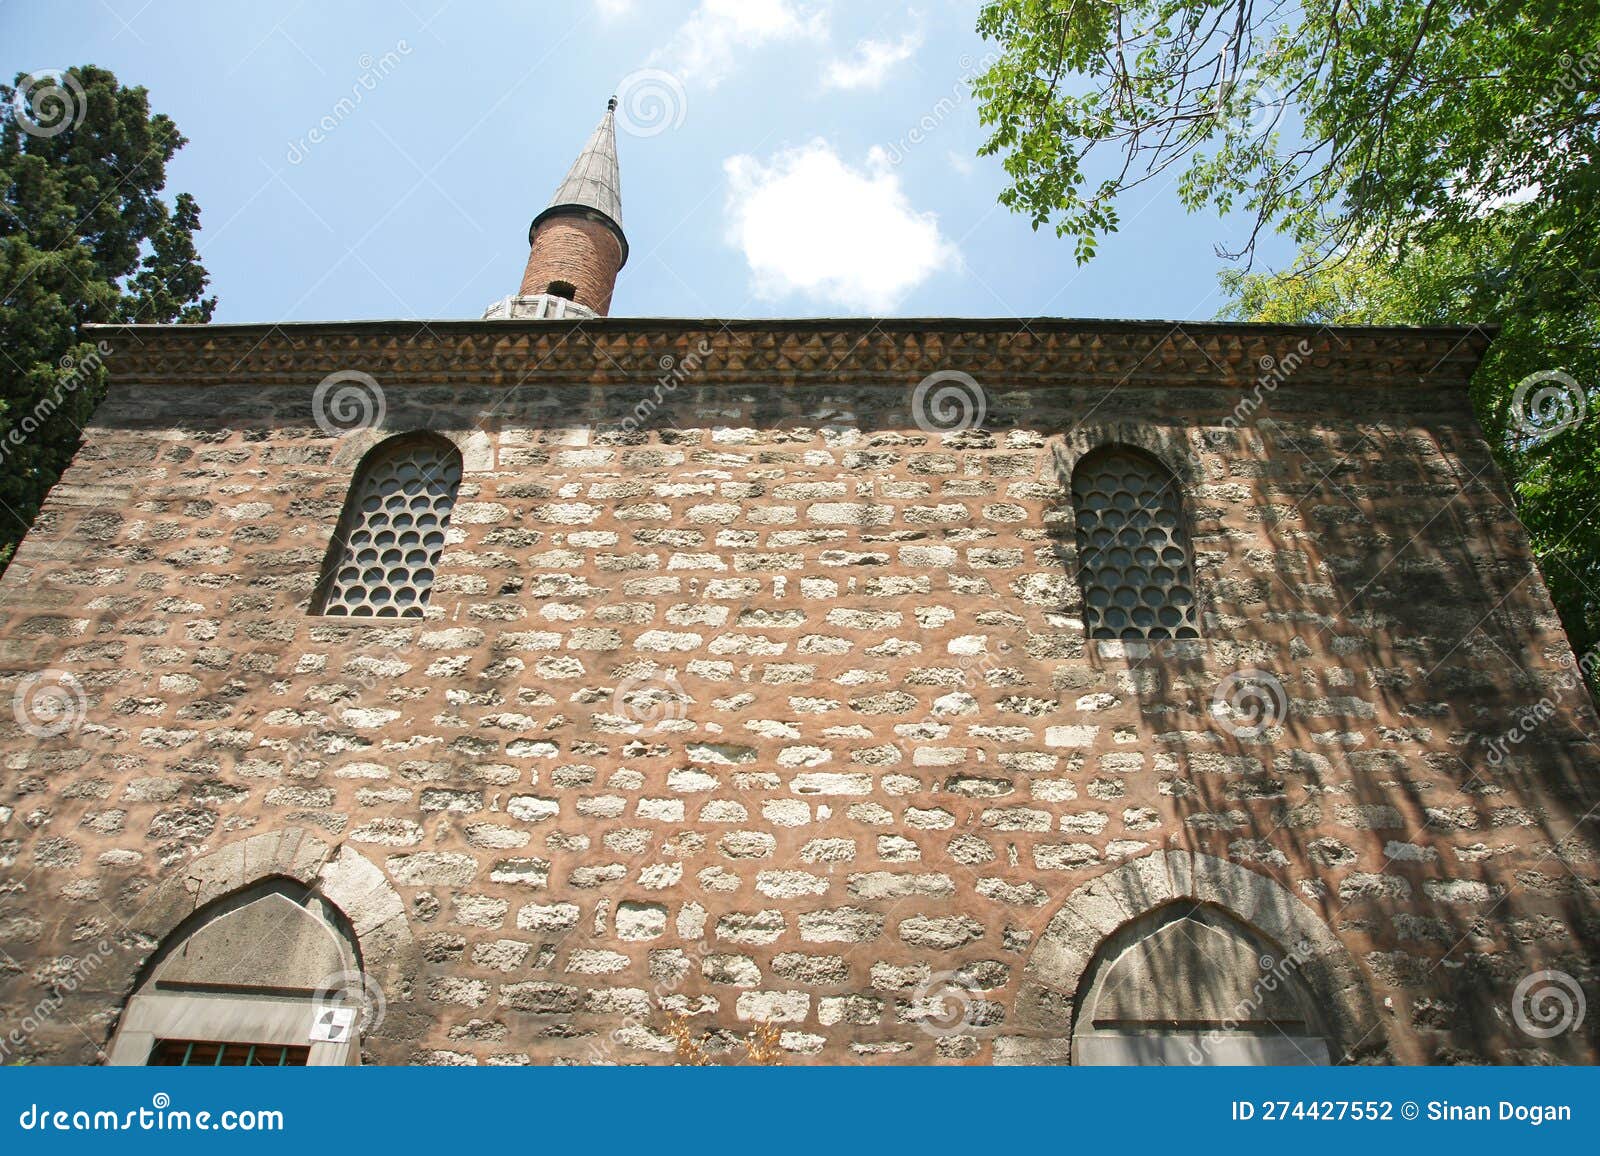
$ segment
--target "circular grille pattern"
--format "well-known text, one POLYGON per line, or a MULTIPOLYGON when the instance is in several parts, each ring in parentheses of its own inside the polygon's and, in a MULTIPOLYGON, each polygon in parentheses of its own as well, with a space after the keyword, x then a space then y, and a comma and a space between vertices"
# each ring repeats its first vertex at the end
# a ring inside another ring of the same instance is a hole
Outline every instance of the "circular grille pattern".
POLYGON ((1081 460, 1074 472, 1072 482, 1085 626, 1091 639, 1159 639, 1199 637, 1190 570, 1189 548, 1182 521, 1178 481, 1158 462, 1143 453, 1117 448, 1095 452, 1081 460))
POLYGON ((429 595, 461 477, 461 458, 454 446, 441 440, 407 438, 380 446, 369 454, 358 470, 341 522, 336 548, 332 553, 321 612, 328 615, 407 617, 421 616, 429 595))

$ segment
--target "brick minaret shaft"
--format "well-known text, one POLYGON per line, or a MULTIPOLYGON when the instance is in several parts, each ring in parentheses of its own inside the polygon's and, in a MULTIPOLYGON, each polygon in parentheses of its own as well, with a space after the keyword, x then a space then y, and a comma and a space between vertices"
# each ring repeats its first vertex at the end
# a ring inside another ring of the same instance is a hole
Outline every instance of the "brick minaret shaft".
POLYGON ((602 316, 608 313, 616 278, 628 255, 628 244, 621 223, 620 176, 615 137, 615 96, 608 101, 607 111, 547 207, 534 218, 529 229, 530 252, 519 292, 523 296, 546 294, 568 298, 602 316))

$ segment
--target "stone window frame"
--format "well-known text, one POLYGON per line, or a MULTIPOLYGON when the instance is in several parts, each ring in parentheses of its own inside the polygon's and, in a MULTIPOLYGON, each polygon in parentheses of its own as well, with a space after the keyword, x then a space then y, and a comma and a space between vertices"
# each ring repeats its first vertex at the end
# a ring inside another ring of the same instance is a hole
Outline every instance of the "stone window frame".
MULTIPOLYGON (((335 465, 348 464, 354 455, 340 515, 325 548, 316 583, 307 605, 307 616, 341 623, 394 625, 399 622, 427 618, 431 600, 421 601, 421 614, 379 616, 371 615, 327 614, 327 605, 334 577, 343 562, 348 541, 359 516, 356 501, 368 469, 385 455, 414 443, 432 443, 448 447, 455 455, 461 477, 451 501, 451 512, 460 503, 468 472, 468 456, 460 437, 429 429, 408 429, 388 432, 368 431, 369 436, 350 441, 335 458, 335 465)), ((443 526, 444 540, 439 549, 440 558, 449 547, 452 525, 443 526)), ((438 578, 436 557, 434 585, 438 578)))
POLYGON ((1077 513, 1073 497, 1072 476, 1082 459, 1098 451, 1124 448, 1146 453, 1170 472, 1178 488, 1180 529, 1187 547, 1190 582, 1198 638, 1155 640, 1085 639, 1103 651, 1122 653, 1126 647, 1178 655, 1191 654, 1208 643, 1204 617, 1211 604, 1210 588, 1197 563, 1193 490, 1207 481, 1207 474, 1190 440, 1189 430, 1138 422, 1084 423, 1049 440, 1039 480, 1054 487, 1058 495, 1053 502, 1046 531, 1070 580, 1071 598, 1061 609, 1083 620, 1085 607, 1076 544, 1077 513), (1071 546, 1071 565, 1061 551, 1063 544, 1071 546))

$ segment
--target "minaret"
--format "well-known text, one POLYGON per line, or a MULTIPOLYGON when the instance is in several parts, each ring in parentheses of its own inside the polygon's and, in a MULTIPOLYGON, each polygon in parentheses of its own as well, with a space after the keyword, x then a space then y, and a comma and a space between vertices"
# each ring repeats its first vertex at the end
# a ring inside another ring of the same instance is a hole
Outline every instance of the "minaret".
POLYGON ((519 294, 498 301, 484 313, 485 319, 513 319, 605 316, 608 312, 616 278, 629 253, 621 222, 620 176, 615 135, 616 97, 612 96, 603 117, 547 207, 532 220, 528 236, 530 250, 519 294))

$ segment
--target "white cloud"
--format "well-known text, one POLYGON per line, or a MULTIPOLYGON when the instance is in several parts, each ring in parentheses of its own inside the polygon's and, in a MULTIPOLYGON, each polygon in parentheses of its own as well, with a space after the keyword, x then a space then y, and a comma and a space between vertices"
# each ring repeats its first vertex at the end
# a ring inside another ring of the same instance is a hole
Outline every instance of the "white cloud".
POLYGON ((827 35, 826 12, 820 8, 807 8, 787 0, 702 0, 665 46, 653 55, 653 61, 677 75, 680 80, 712 88, 733 71, 746 53, 769 44, 800 40, 822 41, 827 35))
POLYGON ((771 299, 797 292, 856 310, 877 313, 890 311, 905 294, 939 271, 960 265, 959 251, 940 232, 935 213, 914 211, 881 149, 870 151, 865 171, 849 167, 826 141, 819 138, 804 146, 781 151, 764 164, 750 155, 733 156, 723 163, 729 182, 729 242, 743 251, 758 295, 771 299))
POLYGON ((897 40, 868 38, 858 41, 851 56, 847 58, 836 58, 828 63, 822 78, 823 88, 850 90, 861 89, 875 89, 881 87, 894 67, 912 57, 923 43, 923 33, 920 27, 914 27, 897 40))

